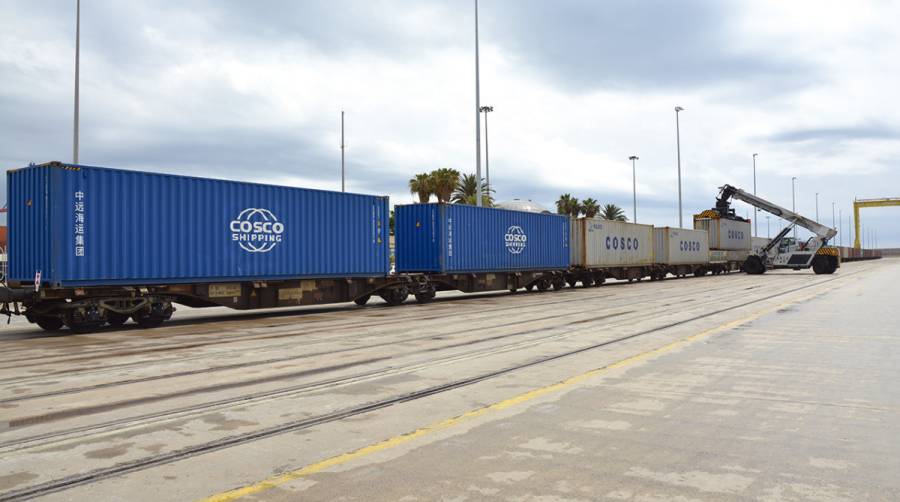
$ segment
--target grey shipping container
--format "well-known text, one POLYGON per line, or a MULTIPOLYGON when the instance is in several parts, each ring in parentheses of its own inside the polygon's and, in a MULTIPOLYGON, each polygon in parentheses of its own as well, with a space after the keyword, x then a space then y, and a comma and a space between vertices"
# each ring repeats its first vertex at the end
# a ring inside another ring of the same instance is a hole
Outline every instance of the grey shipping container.
POLYGON ((640 266, 653 264, 653 226, 593 218, 581 218, 571 220, 571 242, 570 247, 572 265, 590 268, 640 266))
POLYGON ((654 228, 654 247, 655 263, 671 265, 705 264, 709 262, 709 251, 708 236, 707 231, 666 227, 654 228))
POLYGON ((751 248, 751 227, 750 222, 723 218, 698 218, 693 221, 695 229, 708 231, 709 235, 709 249, 734 250, 745 250, 749 251, 751 248))

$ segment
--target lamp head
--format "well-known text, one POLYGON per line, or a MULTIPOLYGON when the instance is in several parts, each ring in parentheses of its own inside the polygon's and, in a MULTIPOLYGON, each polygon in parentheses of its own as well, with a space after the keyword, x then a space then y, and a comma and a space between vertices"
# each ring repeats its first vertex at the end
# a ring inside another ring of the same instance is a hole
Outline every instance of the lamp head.
POLYGON ((676 106, 675 109, 676 113, 682 111, 684 111, 684 108, 680 106, 676 106))

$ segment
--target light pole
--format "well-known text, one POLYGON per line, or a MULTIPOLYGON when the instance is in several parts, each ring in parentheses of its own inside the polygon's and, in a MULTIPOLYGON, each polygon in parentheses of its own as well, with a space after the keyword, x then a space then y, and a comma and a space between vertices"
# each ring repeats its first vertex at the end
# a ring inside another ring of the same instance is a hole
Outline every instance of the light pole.
POLYGON ((838 230, 839 244, 839 246, 843 246, 843 226, 842 213, 842 209, 838 209, 838 223, 840 226, 838 230))
POLYGON ((819 220, 819 206, 818 204, 819 194, 817 191, 815 194, 815 205, 816 213, 815 211, 816 217, 816 221, 818 224, 819 220))
POLYGON ((490 182, 489 159, 489 145, 488 122, 488 113, 495 111, 492 106, 480 106, 480 111, 484 113, 485 123, 485 161, 486 181, 488 194, 490 194, 490 189, 491 185, 490 182))
POLYGON ((345 144, 344 123, 344 119, 345 113, 342 109, 341 114, 341 147, 340 145, 341 153, 341 191, 345 193, 345 144))
POLYGON ((837 231, 835 216, 835 202, 832 202, 832 226, 833 230, 837 231))
POLYGON ((676 114, 676 136, 677 156, 678 178, 678 214, 679 228, 683 228, 682 213, 682 195, 681 172, 680 145, 680 132, 679 113, 685 109, 677 105, 674 109, 676 114))
POLYGON ((479 50, 478 27, 478 0, 475 0, 475 93, 476 103, 475 102, 476 117, 476 206, 481 208, 482 204, 481 162, 480 139, 480 90, 479 67, 479 50))
MULTIPOLYGON (((755 197, 757 194, 756 165, 756 159, 758 155, 757 153, 753 153, 752 157, 753 159, 753 191, 755 197)), ((758 221, 757 223, 758 215, 758 208, 754 207, 754 235, 758 236, 758 221)))
POLYGON ((632 161, 633 173, 633 217, 634 223, 637 223, 636 208, 636 160, 640 160, 638 156, 633 155, 628 158, 632 161))
MULTIPOLYGON (((792 210, 795 214, 796 212, 795 195, 795 182, 797 178, 796 177, 792 177, 792 210)), ((796 243, 797 236, 796 225, 794 225, 793 228, 793 237, 796 243)))
POLYGON ((766 215, 767 225, 767 239, 770 239, 770 229, 769 224, 770 216, 768 215, 766 215))
POLYGON ((75 76, 74 99, 74 118, 73 141, 73 163, 78 165, 79 159, 79 96, 80 62, 80 0, 76 1, 76 40, 75 63, 75 76))

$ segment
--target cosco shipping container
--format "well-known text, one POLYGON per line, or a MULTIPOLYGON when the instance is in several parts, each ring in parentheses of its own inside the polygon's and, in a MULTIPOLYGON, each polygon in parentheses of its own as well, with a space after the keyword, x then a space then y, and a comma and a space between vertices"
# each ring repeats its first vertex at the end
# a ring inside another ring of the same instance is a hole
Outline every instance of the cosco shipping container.
POLYGON ((666 227, 654 228, 654 240, 655 262, 660 264, 673 265, 705 264, 709 262, 709 250, 708 235, 706 231, 666 227))
POLYGON ((709 245, 710 249, 722 250, 740 250, 749 251, 751 248, 751 225, 749 221, 736 220, 724 218, 695 218, 694 223, 694 228, 698 230, 704 230, 708 232, 709 236, 709 245))
POLYGON ((569 222, 566 216, 452 204, 414 204, 395 206, 396 272, 454 273, 483 272, 503 272, 566 269, 569 265, 569 222))
POLYGON ((389 273, 388 226, 388 197, 383 197, 94 167, 49 163, 7 172, 10 239, 9 254, 10 280, 30 283, 39 274, 42 284, 65 287, 108 285, 135 285, 268 280, 295 278, 330 278, 383 276, 389 273))
POLYGON ((636 266, 653 264, 653 226, 593 218, 580 218, 571 220, 571 241, 570 239, 571 265, 588 268, 636 266))

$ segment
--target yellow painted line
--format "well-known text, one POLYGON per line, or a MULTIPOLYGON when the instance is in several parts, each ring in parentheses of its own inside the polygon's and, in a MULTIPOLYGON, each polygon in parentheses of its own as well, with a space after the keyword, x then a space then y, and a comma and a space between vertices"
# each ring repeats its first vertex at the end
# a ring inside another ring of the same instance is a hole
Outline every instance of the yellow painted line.
POLYGON ((201 500, 205 502, 228 502, 250 495, 259 493, 300 478, 379 452, 391 449, 427 435, 444 430, 474 419, 491 412, 504 410, 562 390, 613 370, 630 366, 654 357, 662 355, 723 331, 730 330, 782 308, 808 299, 823 293, 818 293, 799 299, 795 299, 775 307, 765 309, 743 318, 729 322, 657 348, 624 359, 601 368, 594 369, 553 384, 533 390, 487 406, 467 412, 461 415, 431 424, 413 431, 349 452, 335 456, 290 472, 284 473, 250 485, 217 494, 201 500))

